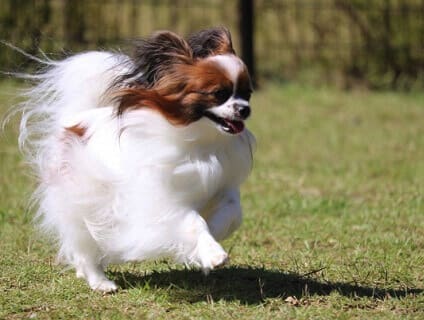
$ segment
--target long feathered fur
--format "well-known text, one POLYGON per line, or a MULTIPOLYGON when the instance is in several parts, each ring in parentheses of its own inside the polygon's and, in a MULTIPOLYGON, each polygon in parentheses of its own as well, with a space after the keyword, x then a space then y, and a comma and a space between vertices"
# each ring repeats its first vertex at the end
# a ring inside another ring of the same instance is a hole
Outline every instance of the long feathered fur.
MULTIPOLYGON (((15 114, 21 114, 20 127, 18 141, 19 145, 32 169, 36 179, 41 182, 32 197, 34 203, 42 201, 46 192, 44 183, 45 173, 56 154, 57 150, 52 150, 52 146, 58 135, 63 129, 64 119, 86 109, 97 108, 107 105, 112 99, 107 96, 109 87, 118 76, 128 71, 126 67, 130 62, 127 56, 103 52, 95 52, 73 56, 62 61, 54 61, 45 56, 41 58, 31 55, 10 44, 6 44, 10 47, 34 61, 39 63, 39 69, 35 74, 15 73, 10 73, 10 75, 27 80, 32 84, 19 92, 24 101, 12 108, 6 117, 5 122, 15 114), (84 57, 84 64, 80 64, 80 58, 84 57)), ((44 231, 54 234, 52 225, 43 213, 43 208, 40 204, 37 216, 44 231)))
POLYGON ((39 204, 38 214, 44 228, 55 236, 59 244, 59 258, 77 269, 77 276, 84 277, 93 289, 105 291, 116 290, 116 285, 105 277, 102 267, 112 262, 140 260, 169 256, 181 262, 198 266, 207 271, 225 262, 227 255, 217 241, 232 233, 241 224, 241 213, 239 187, 251 169, 254 138, 247 129, 235 136, 222 134, 210 120, 203 118, 183 126, 175 126, 153 108, 135 108, 119 114, 119 103, 116 99, 116 91, 132 88, 130 76, 146 70, 137 70, 137 63, 126 55, 107 52, 93 51, 72 56, 61 61, 34 58, 44 66, 38 73, 24 77, 35 83, 24 95, 26 101, 14 110, 22 113, 19 141, 36 173, 39 184, 35 197, 39 204))

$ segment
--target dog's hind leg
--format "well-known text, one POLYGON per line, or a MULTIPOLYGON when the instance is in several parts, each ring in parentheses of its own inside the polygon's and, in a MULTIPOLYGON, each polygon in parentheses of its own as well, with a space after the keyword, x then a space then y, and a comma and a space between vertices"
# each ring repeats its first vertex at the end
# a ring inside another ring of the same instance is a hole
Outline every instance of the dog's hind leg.
POLYGON ((107 278, 104 272, 104 260, 97 244, 87 231, 78 230, 74 230, 73 236, 68 238, 65 237, 61 247, 60 253, 67 261, 71 265, 76 268, 76 277, 85 279, 89 285, 94 290, 104 292, 112 292, 117 290, 117 285, 112 281, 107 278))

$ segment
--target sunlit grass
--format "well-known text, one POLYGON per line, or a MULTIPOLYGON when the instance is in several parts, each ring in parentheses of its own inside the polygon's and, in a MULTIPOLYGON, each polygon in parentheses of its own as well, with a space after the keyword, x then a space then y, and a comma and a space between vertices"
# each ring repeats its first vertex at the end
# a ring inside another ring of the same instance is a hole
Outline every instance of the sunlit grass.
MULTIPOLYGON (((424 315, 424 94, 416 94, 354 92, 350 93, 296 86, 268 85, 254 95, 252 103, 254 110, 250 125, 258 140, 254 169, 248 181, 243 187, 244 224, 235 236, 223 243, 231 257, 230 265, 205 277, 200 273, 167 262, 128 264, 109 268, 108 274, 124 288, 114 295, 105 296, 91 291, 83 281, 75 278, 74 273, 54 264, 54 251, 34 230, 31 223, 32 214, 27 212, 27 199, 34 186, 16 145, 17 124, 13 121, 6 129, 0 143, 1 181, 0 204, 0 318, 13 319, 33 316, 41 319, 76 318, 120 319, 125 318, 221 319, 226 318, 279 319, 390 319, 409 318, 422 319, 424 315)), ((5 81, 0 86, 0 104, 2 112, 6 110, 17 86, 5 81)))

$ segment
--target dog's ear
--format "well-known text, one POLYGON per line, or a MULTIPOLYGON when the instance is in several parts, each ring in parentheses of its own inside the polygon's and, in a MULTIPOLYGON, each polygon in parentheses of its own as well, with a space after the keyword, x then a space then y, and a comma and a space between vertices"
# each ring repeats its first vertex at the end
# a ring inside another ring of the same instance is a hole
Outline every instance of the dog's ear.
POLYGON ((167 31, 160 31, 155 33, 147 39, 139 40, 135 43, 135 52, 134 50, 133 58, 135 65, 134 71, 124 77, 127 79, 134 79, 137 84, 142 85, 148 88, 154 86, 155 82, 160 79, 169 72, 172 65, 179 64, 191 64, 193 61, 193 55, 192 50, 188 43, 181 37, 174 33, 167 31))
POLYGON ((188 42, 193 52, 194 58, 204 58, 210 56, 222 54, 235 54, 232 44, 231 35, 228 29, 221 27, 203 30, 193 34, 188 38, 188 42))

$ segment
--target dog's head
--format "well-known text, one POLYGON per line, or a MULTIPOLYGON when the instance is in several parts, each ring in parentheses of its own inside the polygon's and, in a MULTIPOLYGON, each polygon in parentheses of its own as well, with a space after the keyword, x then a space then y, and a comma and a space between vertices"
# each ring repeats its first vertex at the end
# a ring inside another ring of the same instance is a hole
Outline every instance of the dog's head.
POLYGON ((250 107, 249 102, 252 89, 250 77, 246 66, 236 55, 232 45, 231 36, 228 30, 223 28, 214 28, 201 31, 190 36, 187 40, 169 31, 157 32, 147 39, 138 41, 135 49, 133 70, 122 79, 125 84, 119 93, 119 104, 118 113, 121 114, 131 109, 150 108, 159 112, 171 123, 177 125, 188 125, 201 119, 205 118, 212 122, 220 131, 230 134, 238 134, 244 130, 244 121, 250 116, 250 107))

